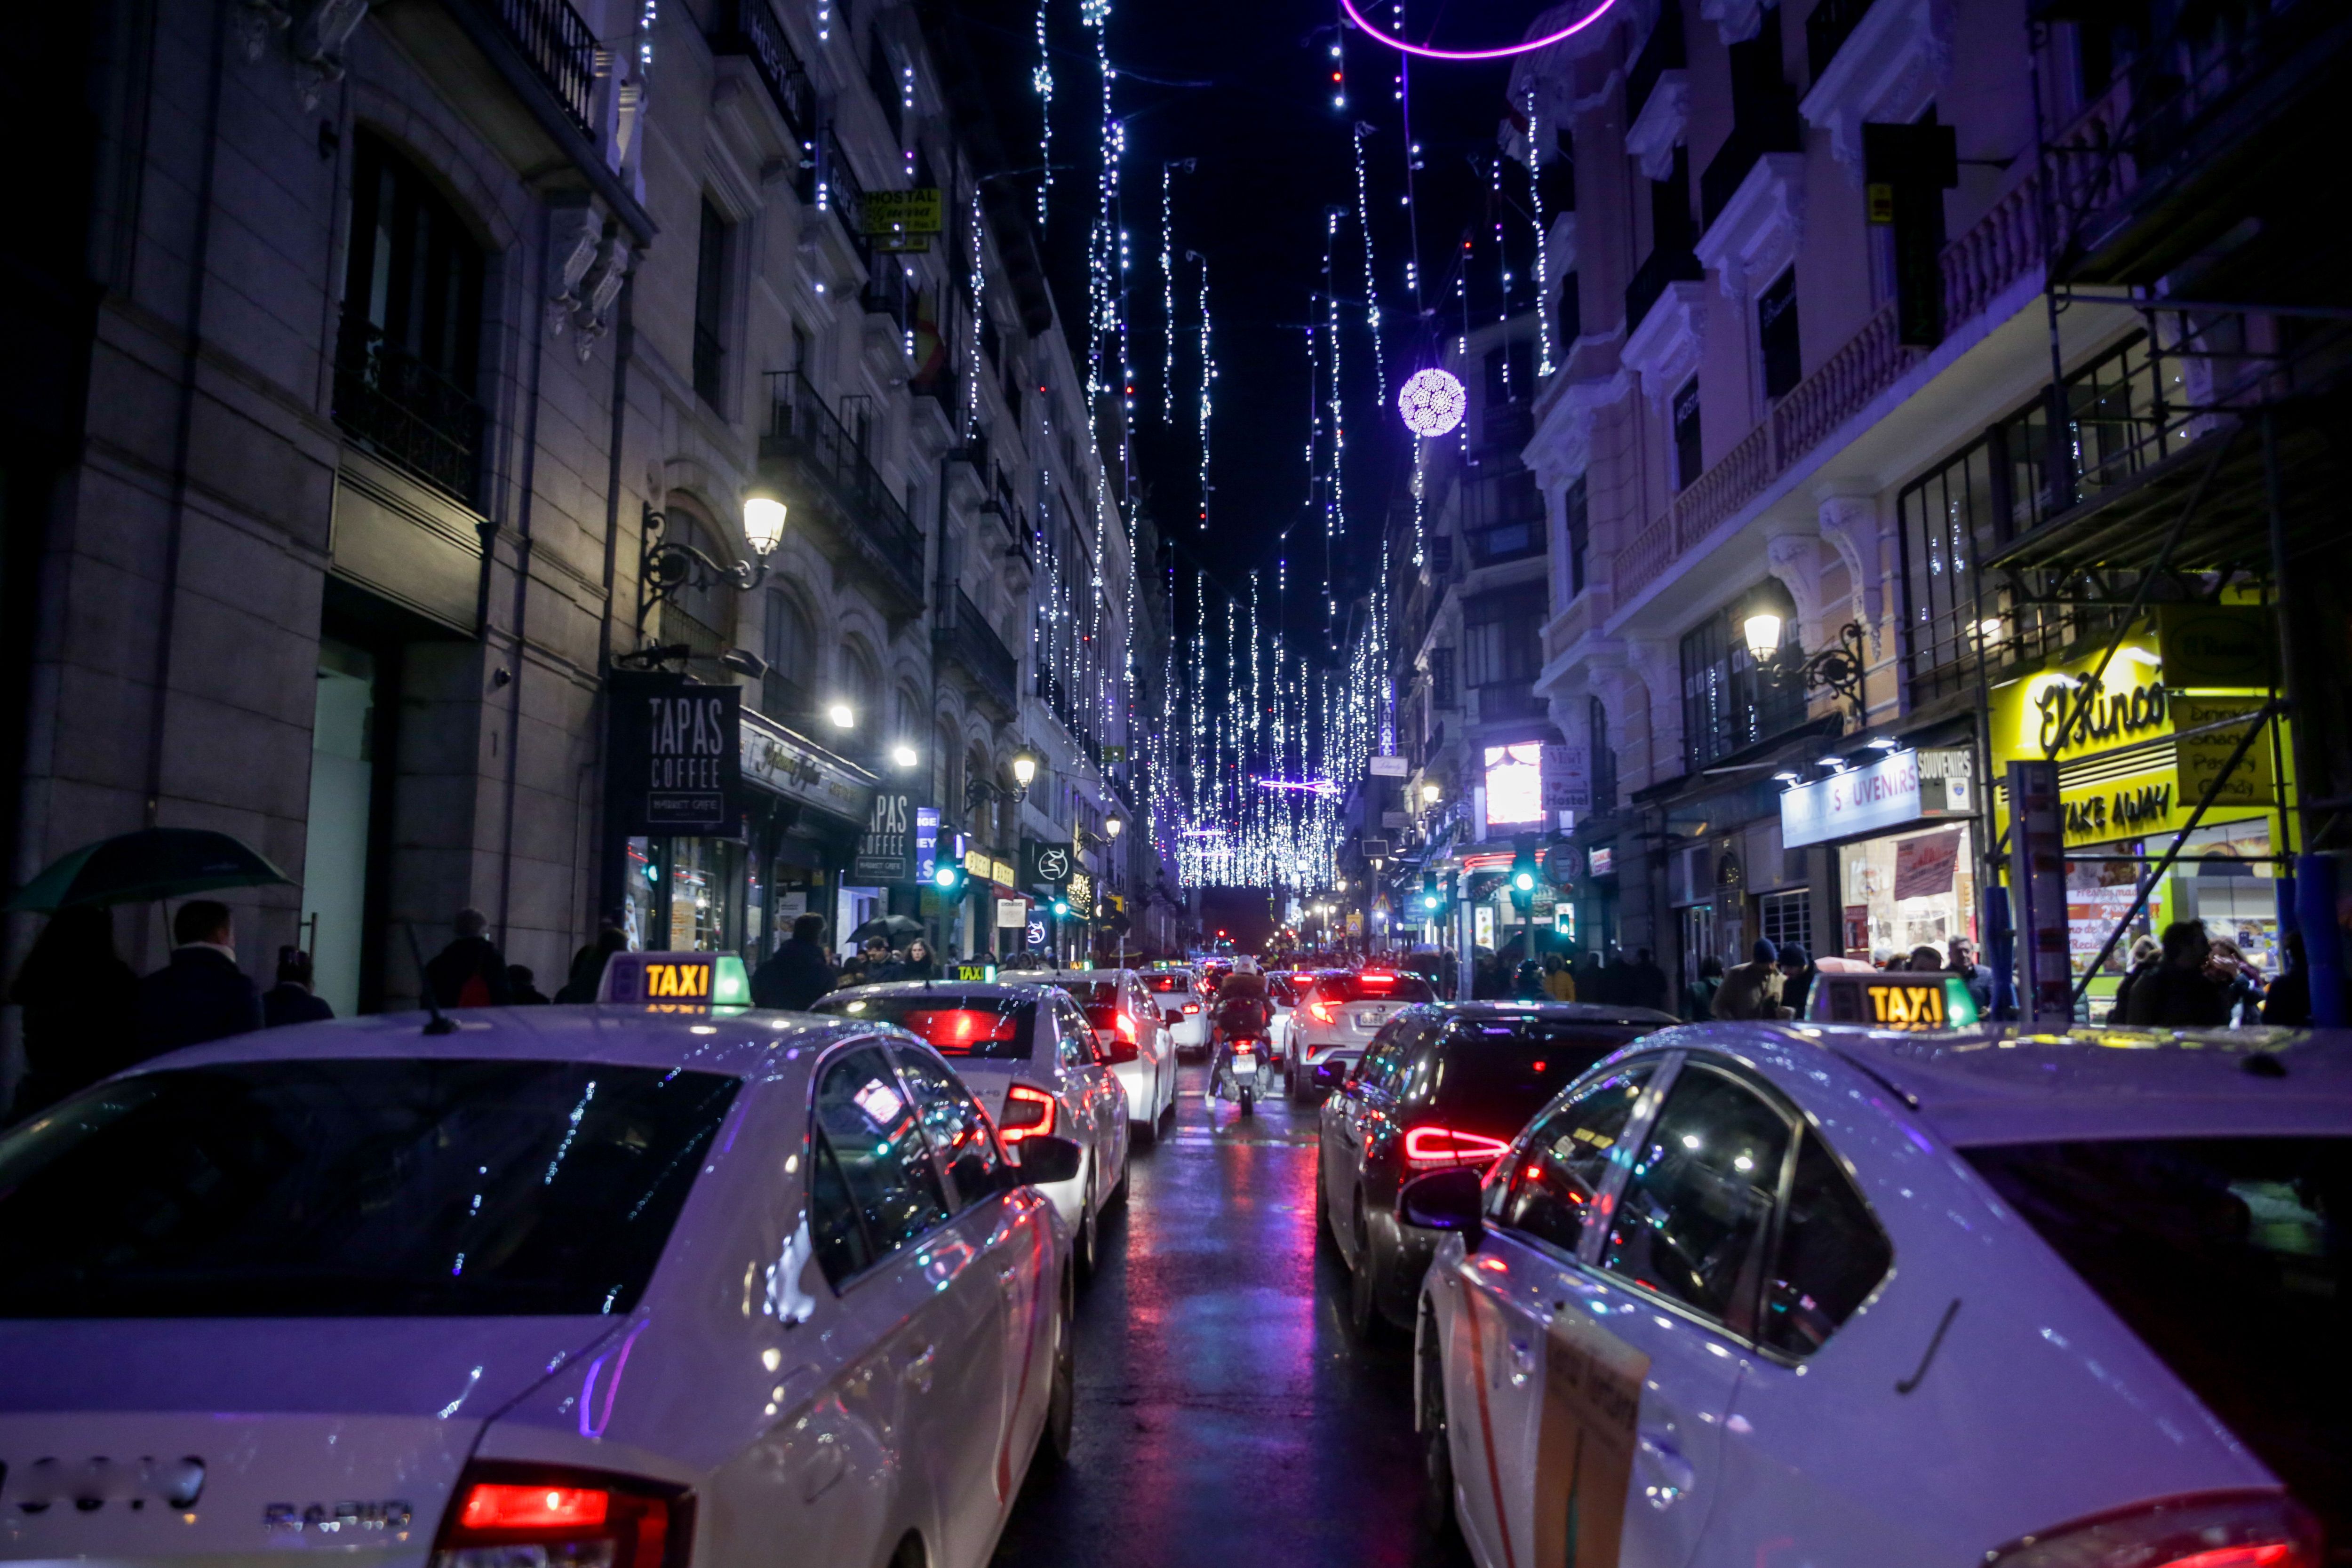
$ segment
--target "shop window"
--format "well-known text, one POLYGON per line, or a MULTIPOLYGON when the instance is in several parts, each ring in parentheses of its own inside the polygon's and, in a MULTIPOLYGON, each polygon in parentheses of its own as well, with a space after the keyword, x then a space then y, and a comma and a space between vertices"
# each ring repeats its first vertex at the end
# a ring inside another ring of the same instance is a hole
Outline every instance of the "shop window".
POLYGON ((814 707, 810 683, 814 665, 814 651, 808 619, 792 595, 780 590, 771 590, 764 598, 763 657, 769 667, 761 678, 761 706, 770 716, 788 722, 803 721, 814 707))
POLYGON ((722 311, 727 265, 731 248, 732 227, 707 198, 701 203, 699 246, 697 263, 692 371, 696 393, 714 410, 722 409, 725 363, 722 311))
POLYGON ((1672 397, 1671 420, 1676 490, 1689 487, 1703 473, 1703 452, 1701 441, 1701 402, 1697 377, 1695 373, 1672 397))
POLYGON ((377 660, 365 649, 322 636, 319 646, 301 909, 304 938, 314 961, 313 990, 344 1018, 361 1009, 370 834, 375 768, 373 743, 378 697, 377 660))
MULTIPOLYGON (((1972 831, 1965 825, 1894 835, 1839 848, 1840 923, 1846 957, 1871 960, 1904 956, 1923 944, 1941 950, 1957 936, 1981 941, 1976 926, 1977 887, 1972 831)), ((2125 873, 2121 897, 2127 905, 2132 891, 2129 868, 2118 868, 2125 873)), ((2070 888, 2070 905, 2079 901, 2070 888)))
POLYGON ((1763 367, 1765 393, 1768 400, 1778 400, 1795 387, 1801 379, 1801 362, 1793 267, 1789 269, 1759 295, 1757 307, 1759 339, 1763 367))

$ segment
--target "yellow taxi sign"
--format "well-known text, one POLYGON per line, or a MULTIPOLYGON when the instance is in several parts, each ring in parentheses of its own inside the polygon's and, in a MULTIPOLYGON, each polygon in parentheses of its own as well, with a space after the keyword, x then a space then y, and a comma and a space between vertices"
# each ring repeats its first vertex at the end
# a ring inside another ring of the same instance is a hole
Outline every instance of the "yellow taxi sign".
POLYGON ((1864 976, 1822 973, 1816 976, 1807 1011, 1810 1020, 1900 1030, 1927 1030, 1968 1027, 1979 1021, 1979 1011, 1963 978, 1955 973, 1892 971, 1864 976))
POLYGON ((615 953, 608 959, 596 998, 601 1003, 644 1006, 657 1010, 708 1010, 715 1007, 745 1007, 751 1003, 747 969, 739 955, 690 952, 615 953))
POLYGON ((994 983, 997 977, 997 968, 993 964, 972 962, 958 962, 954 967, 954 977, 957 981, 966 983, 994 983))

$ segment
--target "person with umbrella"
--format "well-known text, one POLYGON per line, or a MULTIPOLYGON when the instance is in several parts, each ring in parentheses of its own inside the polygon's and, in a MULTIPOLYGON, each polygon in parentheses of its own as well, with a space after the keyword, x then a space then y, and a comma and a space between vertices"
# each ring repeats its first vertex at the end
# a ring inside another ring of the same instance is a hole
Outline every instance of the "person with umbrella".
POLYGON ((110 909, 79 905, 60 910, 41 929, 16 977, 8 997, 23 1009, 23 1042, 28 1071, 17 1086, 10 1115, 21 1119, 137 1061, 136 974, 116 951, 110 909))
POLYGON ((258 988, 237 966, 232 911, 218 901, 197 899, 182 904, 172 920, 174 945, 165 967, 141 978, 138 988, 139 1055, 141 1061, 163 1052, 261 1029, 263 1018, 258 988))

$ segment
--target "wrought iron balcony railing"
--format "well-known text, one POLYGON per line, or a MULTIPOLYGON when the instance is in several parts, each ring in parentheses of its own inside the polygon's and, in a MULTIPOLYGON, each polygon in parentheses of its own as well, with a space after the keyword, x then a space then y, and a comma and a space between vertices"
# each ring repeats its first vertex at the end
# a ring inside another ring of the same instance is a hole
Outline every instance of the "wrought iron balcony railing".
POLYGON ((727 24, 711 34, 710 44, 714 54, 749 57, 774 104, 794 136, 806 141, 815 131, 815 94, 811 78, 766 0, 735 0, 726 7, 727 24))
POLYGON ((792 500, 814 500, 812 527, 814 538, 829 557, 855 562, 908 608, 919 609, 923 601, 923 534, 856 440, 800 371, 770 371, 771 421, 761 443, 761 459, 785 464, 794 470, 792 500))
POLYGON ((595 78, 596 38, 585 22, 566 0, 477 0, 497 17, 509 37, 558 99, 581 131, 593 138, 593 99, 595 78))
POLYGON ((375 328, 362 319, 347 319, 339 338, 335 369, 333 414, 338 424, 371 451, 419 476, 469 506, 478 505, 486 417, 483 408, 468 392, 415 356, 385 340, 375 328))

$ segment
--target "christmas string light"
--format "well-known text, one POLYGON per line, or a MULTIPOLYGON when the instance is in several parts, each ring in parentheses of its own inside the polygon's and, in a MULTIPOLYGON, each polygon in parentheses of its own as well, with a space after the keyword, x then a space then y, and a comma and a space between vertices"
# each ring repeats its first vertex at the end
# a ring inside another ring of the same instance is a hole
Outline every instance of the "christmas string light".
POLYGON ((1381 404, 1387 403, 1384 355, 1381 339, 1381 319, 1379 301, 1363 144, 1373 127, 1360 120, 1355 123, 1352 139, 1357 201, 1357 216, 1362 242, 1363 282, 1368 323, 1372 341, 1376 377, 1376 402, 1381 404))
POLYGON ((1549 285, 1546 225, 1539 175, 1541 154, 1540 127, 1536 104, 1536 92, 1531 84, 1527 100, 1528 177, 1537 252, 1537 311, 1538 329, 1538 378, 1549 377, 1553 370, 1551 327, 1549 312, 1544 308, 1544 295, 1549 285))
POLYGON ((1196 251, 1186 253, 1199 264, 1199 316, 1198 339, 1200 371, 1197 406, 1197 427, 1199 459, 1199 525, 1205 531, 1209 523, 1212 490, 1211 467, 1212 396, 1217 371, 1213 353, 1210 307, 1209 265, 1206 257, 1196 251))
POLYGON ((1041 178, 1037 197, 1037 218, 1041 233, 1046 227, 1049 193, 1054 180, 1051 152, 1054 82, 1047 40, 1047 29, 1049 0, 1040 0, 1035 18, 1035 33, 1039 60, 1033 71, 1032 85, 1042 101, 1039 153, 1041 178))

